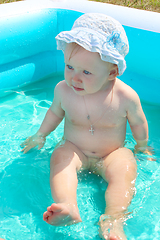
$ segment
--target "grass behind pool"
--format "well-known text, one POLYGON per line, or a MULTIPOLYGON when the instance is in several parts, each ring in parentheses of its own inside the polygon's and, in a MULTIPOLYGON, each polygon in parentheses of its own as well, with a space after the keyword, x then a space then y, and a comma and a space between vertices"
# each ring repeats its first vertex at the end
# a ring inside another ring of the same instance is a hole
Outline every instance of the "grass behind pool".
MULTIPOLYGON (((89 0, 92 1, 107 3, 118 5, 129 7, 145 10, 151 11, 158 12, 160 13, 160 0, 89 0)), ((22 0, 0 0, 0 4, 14 2, 20 1, 22 0)))
POLYGON ((92 1, 107 3, 118 5, 129 7, 145 10, 157 12, 160 12, 160 0, 89 0, 92 1))
POLYGON ((22 0, 0 0, 0 4, 7 3, 15 2, 20 1, 22 0))

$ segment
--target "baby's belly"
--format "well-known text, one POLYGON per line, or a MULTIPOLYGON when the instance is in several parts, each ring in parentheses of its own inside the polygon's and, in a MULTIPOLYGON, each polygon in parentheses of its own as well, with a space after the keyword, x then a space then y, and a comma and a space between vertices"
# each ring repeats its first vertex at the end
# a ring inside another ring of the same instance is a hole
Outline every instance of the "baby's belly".
POLYGON ((65 128, 64 134, 66 139, 74 144, 79 149, 88 157, 92 157, 101 158, 106 156, 115 150, 123 146, 124 144, 125 137, 126 133, 126 129, 121 126, 121 128, 119 129, 95 129, 93 136, 86 127, 86 130, 84 127, 80 129, 79 127, 68 129, 70 128, 65 128))

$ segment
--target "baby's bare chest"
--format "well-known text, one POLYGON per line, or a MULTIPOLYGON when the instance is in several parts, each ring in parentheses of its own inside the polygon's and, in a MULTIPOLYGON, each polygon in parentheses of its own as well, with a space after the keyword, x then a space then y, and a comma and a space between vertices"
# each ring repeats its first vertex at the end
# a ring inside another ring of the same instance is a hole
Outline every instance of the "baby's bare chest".
POLYGON ((88 102, 88 106, 82 97, 79 99, 80 98, 70 101, 65 101, 62 106, 65 112, 65 117, 67 121, 71 124, 80 126, 81 125, 85 126, 89 124, 91 125, 95 125, 95 124, 100 127, 107 128, 113 128, 122 124, 126 119, 126 114, 125 107, 121 106, 120 102, 115 99, 112 100, 112 102, 103 102, 97 101, 88 102))

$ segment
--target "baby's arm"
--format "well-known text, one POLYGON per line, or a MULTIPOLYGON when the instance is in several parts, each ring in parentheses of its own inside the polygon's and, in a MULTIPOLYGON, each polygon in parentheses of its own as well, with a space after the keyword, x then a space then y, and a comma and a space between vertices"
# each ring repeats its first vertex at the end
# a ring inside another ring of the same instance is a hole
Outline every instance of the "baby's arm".
POLYGON ((36 146, 38 146, 38 149, 40 149, 44 146, 46 138, 52 131, 54 131, 59 124, 62 120, 64 116, 64 112, 62 108, 61 107, 61 88, 58 84, 55 88, 54 93, 54 98, 51 106, 48 110, 42 123, 39 129, 36 134, 26 139, 21 145, 21 147, 25 147, 21 150, 25 153, 26 153, 32 148, 36 146))
POLYGON ((129 98, 127 102, 127 116, 131 129, 133 136, 136 141, 137 145, 136 143, 135 149, 136 151, 140 151, 144 152, 147 148, 148 136, 148 125, 144 112, 143 112, 139 97, 135 91, 131 89, 129 93, 129 98))
POLYGON ((41 134, 46 137, 48 135, 53 131, 54 131, 59 124, 62 120, 64 116, 64 111, 61 106, 61 84, 59 84, 55 87, 54 94, 54 98, 51 106, 48 110, 42 123, 38 132, 41 134))

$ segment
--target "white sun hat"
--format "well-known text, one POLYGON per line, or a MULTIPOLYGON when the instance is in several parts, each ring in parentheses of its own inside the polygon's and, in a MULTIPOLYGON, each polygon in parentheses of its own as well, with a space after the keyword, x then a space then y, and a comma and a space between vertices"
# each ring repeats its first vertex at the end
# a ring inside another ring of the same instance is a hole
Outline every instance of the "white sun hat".
POLYGON ((86 13, 81 16, 75 21, 73 26, 70 31, 63 31, 59 33, 56 37, 57 43, 57 49, 60 50, 65 51, 66 43, 76 42, 76 43, 85 49, 91 52, 99 52, 100 56, 103 61, 110 62, 117 65, 119 71, 119 75, 122 75, 126 68, 126 62, 124 58, 127 54, 129 50, 129 46, 127 37, 124 29, 120 23, 116 20, 104 14, 98 13, 86 13))

